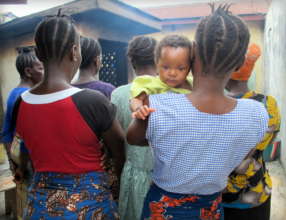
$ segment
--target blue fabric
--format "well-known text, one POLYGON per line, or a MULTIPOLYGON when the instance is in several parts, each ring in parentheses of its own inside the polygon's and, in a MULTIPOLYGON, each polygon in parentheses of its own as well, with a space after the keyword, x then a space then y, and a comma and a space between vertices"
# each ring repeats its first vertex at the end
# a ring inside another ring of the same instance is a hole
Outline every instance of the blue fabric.
MULTIPOLYGON (((28 90, 30 88, 24 88, 20 87, 18 88, 14 88, 10 93, 7 100, 7 106, 3 124, 2 132, 1 137, 1 142, 4 143, 11 143, 15 134, 15 125, 12 124, 12 116, 14 105, 16 101, 24 91, 28 90)), ((26 147, 25 146, 23 141, 21 141, 20 146, 20 150, 21 152, 28 153, 28 151, 26 147)))
POLYGON ((221 205, 221 193, 215 193, 211 195, 206 196, 200 195, 182 194, 172 193, 165 191, 154 184, 152 184, 147 195, 145 200, 141 218, 142 220, 149 219, 161 219, 184 220, 191 220, 210 219, 214 220, 223 219, 223 209, 221 205))
POLYGON ((237 105, 231 112, 224 114, 211 114, 202 112, 195 108, 187 97, 183 94, 166 93, 168 94, 149 95, 150 106, 156 110, 155 112, 150 115, 147 129, 146 136, 153 151, 154 159, 154 167, 152 177, 153 182, 164 190, 175 193, 207 195, 222 191, 226 186, 228 176, 240 163, 251 149, 255 147, 257 143, 261 141, 268 127, 268 115, 263 105, 253 100, 243 99, 237 100, 237 105))
POLYGON ((69 174, 46 172, 41 172, 39 173, 35 173, 32 183, 29 189, 27 205, 23 219, 36 220, 42 219, 49 220, 49 219, 56 220, 95 219, 104 219, 112 220, 119 219, 119 216, 117 212, 117 206, 111 195, 110 188, 110 180, 108 174, 104 172, 91 172, 83 174, 69 174))
POLYGON ((1 142, 6 143, 10 143, 14 140, 13 139, 15 132, 15 127, 16 126, 12 125, 12 118, 13 108, 16 101, 19 97, 24 91, 28 90, 28 88, 14 88, 10 93, 7 100, 7 106, 4 120, 1 137, 1 142))

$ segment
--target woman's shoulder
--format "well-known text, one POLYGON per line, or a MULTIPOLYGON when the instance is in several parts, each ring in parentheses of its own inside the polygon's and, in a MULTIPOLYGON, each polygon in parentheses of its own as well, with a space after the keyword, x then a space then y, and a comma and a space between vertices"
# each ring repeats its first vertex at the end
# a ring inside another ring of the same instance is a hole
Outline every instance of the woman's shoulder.
POLYGON ((99 101, 104 101, 108 100, 105 95, 100 92, 99 91, 87 88, 83 89, 77 93, 76 93, 71 97, 75 100, 79 100, 83 103, 95 103, 99 101))

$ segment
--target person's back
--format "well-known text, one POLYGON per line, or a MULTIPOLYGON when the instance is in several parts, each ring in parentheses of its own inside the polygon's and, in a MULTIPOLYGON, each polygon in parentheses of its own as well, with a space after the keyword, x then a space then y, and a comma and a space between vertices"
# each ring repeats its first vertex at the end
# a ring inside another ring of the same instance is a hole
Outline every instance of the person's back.
POLYGON ((223 218, 222 214, 221 195, 227 183, 227 177, 257 143, 262 139, 268 123, 268 116, 263 106, 259 103, 252 100, 242 101, 231 98, 225 94, 224 89, 231 73, 240 68, 244 60, 246 51, 249 41, 249 31, 245 23, 238 17, 232 14, 229 10, 230 5, 221 5, 216 9, 212 4, 212 14, 201 20, 197 28, 195 38, 196 42, 195 58, 192 64, 194 81, 192 92, 186 95, 169 93, 155 95, 151 95, 148 101, 150 108, 154 110, 147 120, 134 119, 128 129, 127 139, 130 144, 143 145, 148 142, 153 147, 155 165, 152 178, 154 182, 151 186, 145 200, 143 211, 141 219, 151 219, 155 216, 161 218, 171 218, 175 220, 219 219, 223 218), (253 129, 246 128, 245 123, 253 129))
POLYGON ((100 141, 104 142, 113 155, 116 166, 116 173, 119 177, 124 161, 124 138, 120 126, 115 118, 116 109, 105 96, 98 92, 92 90, 75 88, 69 84, 74 76, 81 62, 80 37, 74 24, 67 16, 63 15, 59 11, 58 15, 45 18, 37 27, 35 37, 37 55, 44 65, 45 78, 37 85, 23 94, 16 104, 15 117, 17 121, 16 131, 26 144, 31 156, 35 171, 28 197, 28 206, 23 219, 34 219, 49 218, 74 219, 82 218, 91 219, 101 216, 111 219, 118 219, 116 204, 111 194, 109 183, 110 179, 108 173, 104 169, 101 159, 102 155, 100 141))
MULTIPOLYGON (((120 187, 119 208, 119 212, 121 219, 128 220, 139 220, 141 215, 144 199, 151 183, 151 173, 153 166, 153 160, 150 148, 142 148, 139 146, 132 146, 127 143, 125 144, 126 160, 123 171, 121 176, 120 187)), ((155 75, 156 71, 154 60, 154 50, 156 45, 156 41, 154 38, 145 36, 140 36, 132 39, 128 45, 127 54, 136 75, 155 75)), ((130 84, 124 85, 117 88, 112 92, 111 98, 111 102, 115 104, 117 108, 117 117, 123 129, 126 131, 132 119, 131 116, 131 111, 129 106, 131 94, 130 92, 132 83, 130 84)))
POLYGON ((163 189, 171 192, 188 193, 205 195, 224 190, 226 184, 228 175, 232 170, 238 166, 247 153, 263 138, 267 128, 268 115, 263 106, 259 103, 252 100, 238 100, 236 107, 231 112, 224 114, 212 114, 201 112, 187 99, 186 95, 174 94, 162 94, 158 95, 150 95, 149 101, 151 106, 157 110, 150 115, 146 136, 147 136, 151 147, 157 146, 153 148, 154 155, 159 159, 155 161, 153 176, 153 181, 163 189))
POLYGON ((78 84, 74 84, 75 87, 82 88, 87 88, 98 91, 105 95, 108 99, 110 99, 112 91, 116 88, 111 84, 106 82, 104 82, 100 80, 94 80, 89 82, 78 84))
POLYGON ((29 148, 35 171, 42 172, 79 173, 93 171, 104 171, 101 165, 101 159, 102 154, 99 139, 101 133, 110 126, 115 116, 115 109, 104 100, 101 95, 88 90, 81 90, 77 88, 70 88, 70 89, 46 95, 36 95, 26 91, 22 95, 22 100, 19 109, 17 129, 21 137, 29 148), (85 111, 88 102, 89 111, 85 111), (106 111, 104 116, 99 112, 106 111), (33 120, 26 120, 26 118, 33 118, 33 120))

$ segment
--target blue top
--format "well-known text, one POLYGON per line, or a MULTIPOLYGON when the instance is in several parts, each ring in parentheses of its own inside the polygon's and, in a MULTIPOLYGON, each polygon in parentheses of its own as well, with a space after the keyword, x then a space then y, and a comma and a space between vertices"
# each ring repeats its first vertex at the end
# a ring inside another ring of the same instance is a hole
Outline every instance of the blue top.
POLYGON ((268 127, 268 115, 263 105, 257 101, 245 99, 239 99, 236 106, 231 112, 224 114, 211 114, 202 112, 193 106, 190 100, 183 94, 166 93, 166 94, 149 95, 150 107, 157 109, 150 115, 146 135, 154 155, 154 168, 152 178, 155 183, 161 188, 167 191, 175 193, 207 195, 222 191, 226 186, 228 176, 240 163, 251 149, 255 147, 257 143, 261 141, 268 127))
MULTIPOLYGON (((5 115, 4 120, 1 136, 2 137, 1 140, 2 143, 11 143, 15 134, 15 125, 12 124, 12 118, 13 108, 16 101, 21 94, 25 91, 29 89, 30 88, 16 87, 18 88, 14 88, 10 93, 7 100, 7 106, 5 115)), ((22 151, 26 151, 25 147, 24 146, 22 142, 21 145, 21 149, 22 151)))

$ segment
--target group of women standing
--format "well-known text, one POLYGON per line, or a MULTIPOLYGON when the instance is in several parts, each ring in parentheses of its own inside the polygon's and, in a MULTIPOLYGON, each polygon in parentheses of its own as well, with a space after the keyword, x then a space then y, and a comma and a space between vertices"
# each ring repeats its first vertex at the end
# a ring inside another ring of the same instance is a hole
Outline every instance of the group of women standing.
MULTIPOLYGON (((44 68, 44 76, 41 82, 29 90, 24 92, 14 105, 14 116, 16 123, 16 131, 27 147, 35 172, 29 191, 27 208, 24 219, 120 219, 126 220, 147 219, 178 219, 182 220, 201 219, 248 219, 240 217, 249 215, 255 206, 261 208, 255 212, 250 219, 269 219, 270 205, 263 206, 265 202, 270 202, 270 196, 262 198, 252 206, 234 206, 229 206, 224 214, 222 198, 228 203, 236 202, 241 190, 257 191, 261 184, 269 182, 261 153, 267 144, 257 149, 261 141, 269 144, 279 129, 279 111, 272 111, 276 121, 271 121, 264 105, 251 99, 236 99, 224 94, 229 80, 233 73, 240 70, 244 63, 249 41, 249 30, 241 19, 231 14, 226 5, 213 10, 211 15, 203 19, 197 27, 195 43, 177 35, 165 37, 159 44, 151 37, 138 37, 130 41, 127 54, 137 76, 149 75, 149 77, 139 77, 139 83, 129 84, 113 90, 112 86, 97 81, 95 77, 100 67, 101 50, 94 39, 81 38, 71 19, 61 15, 48 17, 38 25, 35 33, 36 53, 44 68), (116 194, 111 192, 112 179, 105 169, 103 148, 107 149, 113 160, 114 172, 120 182, 119 208, 117 208, 116 194), (246 169, 250 169, 257 160, 265 168, 252 171, 246 179, 246 185, 235 191, 231 189, 230 184, 236 188, 236 176, 245 174, 236 170, 244 159, 251 160, 246 169), (80 77, 73 87, 70 83, 80 66, 80 77), (257 182, 252 181, 258 170, 262 176, 257 182), (193 77, 193 86, 187 76, 191 70, 193 77), (225 195, 235 194, 236 199, 228 200, 225 195), (132 96, 134 90, 141 92, 132 96)), ((273 98, 264 98, 275 105, 273 98)))

